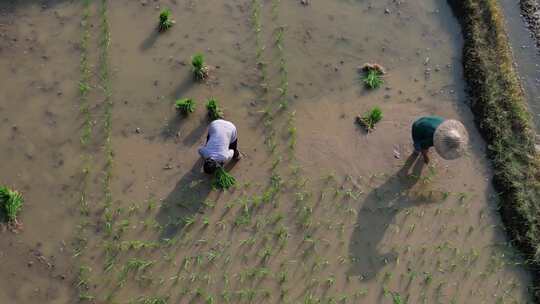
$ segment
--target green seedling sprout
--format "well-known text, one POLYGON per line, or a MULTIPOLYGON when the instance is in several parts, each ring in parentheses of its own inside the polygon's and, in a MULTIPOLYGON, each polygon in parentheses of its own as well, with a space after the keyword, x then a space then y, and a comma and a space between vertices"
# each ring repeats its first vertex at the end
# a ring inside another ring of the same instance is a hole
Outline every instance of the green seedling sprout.
POLYGON ((213 186, 216 188, 220 189, 227 190, 236 184, 236 180, 233 176, 226 172, 224 168, 220 167, 216 170, 216 172, 214 177, 213 186))
POLYGON ((223 112, 219 106, 217 100, 214 98, 209 98, 206 105, 208 111, 208 115, 211 121, 223 118, 223 112))
POLYGON ((383 76, 385 74, 384 69, 383 67, 377 64, 369 64, 369 63, 364 65, 361 69, 364 75, 362 76, 362 80, 368 89, 376 89, 380 87, 384 83, 383 76))
POLYGON ((208 76, 208 68, 206 64, 205 63, 204 55, 200 54, 197 54, 192 57, 192 70, 195 80, 199 81, 202 80, 206 79, 208 76))
POLYGON ((381 77, 382 75, 377 72, 378 71, 373 70, 369 70, 364 77, 363 80, 367 87, 371 89, 375 89, 378 88, 384 83, 381 77))
POLYGON ((391 295, 392 296, 393 304, 403 304, 405 303, 400 294, 396 292, 392 292, 391 295))
POLYGON ((357 116, 356 121, 359 124, 365 128, 367 132, 371 132, 375 129, 375 125, 382 120, 383 116, 382 110, 379 107, 375 106, 375 107, 365 113, 361 116, 357 116))
POLYGON ((169 8, 162 10, 159 16, 159 27, 158 25, 159 31, 165 31, 172 27, 175 22, 175 21, 171 19, 171 12, 169 8))
POLYGON ((13 223, 18 224, 17 217, 21 210, 24 200, 21 194, 17 191, 8 188, 4 186, 0 186, 0 208, 4 214, 5 217, 8 223, 13 223))
POLYGON ((183 99, 178 99, 175 103, 175 108, 181 113, 185 115, 187 115, 194 112, 196 107, 196 103, 193 99, 189 98, 181 98, 183 99))

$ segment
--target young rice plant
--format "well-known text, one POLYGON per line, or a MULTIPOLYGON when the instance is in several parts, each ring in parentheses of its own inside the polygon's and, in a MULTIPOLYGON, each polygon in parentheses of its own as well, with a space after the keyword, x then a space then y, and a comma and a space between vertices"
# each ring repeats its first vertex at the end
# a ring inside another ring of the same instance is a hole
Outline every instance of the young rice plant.
POLYGON ((189 98, 181 98, 183 99, 179 99, 175 102, 175 106, 178 111, 183 114, 186 115, 194 112, 196 105, 195 101, 193 99, 189 98))
POLYGON ((205 63, 204 55, 200 54, 197 54, 192 57, 192 70, 195 80, 199 81, 202 80, 206 79, 208 76, 208 68, 206 64, 205 63))
POLYGON ((220 167, 216 170, 215 174, 213 184, 215 188, 226 190, 235 185, 236 184, 236 180, 233 176, 226 172, 224 168, 220 167))
POLYGON ((223 112, 220 107, 216 99, 214 98, 209 98, 206 105, 208 111, 208 115, 211 121, 223 118, 223 112))
POLYGON ((365 128, 367 132, 371 132, 375 129, 375 125, 382 120, 383 116, 382 110, 379 107, 375 106, 375 107, 365 113, 361 116, 357 116, 357 122, 365 128))
POLYGON ((158 24, 159 31, 165 31, 172 27, 175 22, 171 18, 171 12, 169 8, 162 10, 159 16, 159 26, 158 24))
POLYGON ((364 83, 368 89, 376 89, 380 87, 384 83, 383 76, 385 72, 383 67, 377 64, 369 64, 369 63, 364 65, 361 69, 363 73, 362 79, 364 83))
POLYGON ((22 195, 17 191, 8 188, 4 186, 0 186, 0 206, 7 222, 13 223, 17 223, 17 216, 20 212, 24 201, 22 195))

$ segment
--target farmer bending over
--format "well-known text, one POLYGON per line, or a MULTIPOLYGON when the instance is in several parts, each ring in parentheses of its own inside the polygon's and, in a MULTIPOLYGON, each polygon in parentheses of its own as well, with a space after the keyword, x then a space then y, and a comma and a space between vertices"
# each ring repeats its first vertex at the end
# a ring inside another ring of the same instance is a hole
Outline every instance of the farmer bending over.
POLYGON ((237 131, 235 125, 227 120, 219 119, 211 122, 209 126, 207 140, 205 146, 199 148, 199 153, 204 160, 204 164, 203 168, 205 173, 209 174, 213 174, 218 167, 222 167, 227 163, 233 159, 236 160, 240 159, 240 154, 237 148, 237 131))
POLYGON ((468 141, 468 134, 465 128, 461 122, 452 119, 447 120, 438 116, 426 116, 415 121, 412 126, 412 136, 414 144, 415 152, 417 154, 421 153, 426 164, 430 162, 429 149, 434 146, 436 151, 442 158, 450 160, 458 158, 463 155, 467 147, 468 141))

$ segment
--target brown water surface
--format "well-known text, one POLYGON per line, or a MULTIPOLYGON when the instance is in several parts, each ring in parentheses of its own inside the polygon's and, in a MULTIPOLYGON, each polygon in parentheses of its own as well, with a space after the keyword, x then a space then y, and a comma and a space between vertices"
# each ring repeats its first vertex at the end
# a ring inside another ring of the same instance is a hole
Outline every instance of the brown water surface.
POLYGON ((92 2, 90 58, 92 73, 91 111, 93 119, 92 145, 83 149, 80 140, 83 118, 80 114, 78 90, 82 5, 58 1, 45 8, 32 3, 8 4, 0 19, 2 83, 0 116, 4 141, 2 181, 23 191, 27 202, 20 218, 26 225, 21 234, 3 233, 1 255, 0 302, 33 303, 72 303, 80 296, 86 301, 98 303, 139 303, 160 297, 174 303, 397 303, 400 298, 411 303, 527 303, 529 279, 517 254, 508 246, 499 216, 483 141, 477 132, 465 98, 460 59, 462 42, 460 30, 447 5, 440 1, 311 1, 306 7, 297 1, 232 0, 228 1, 139 1, 118 0, 105 2, 111 40, 108 66, 100 65, 99 56, 107 45, 97 43, 103 34, 101 1, 92 2), (236 123, 243 158, 230 171, 239 180, 236 189, 225 193, 212 189, 210 178, 202 173, 196 149, 205 141, 207 121, 205 103, 210 96, 218 99, 228 119, 236 123), (418 117, 433 114, 462 120, 471 133, 471 152, 459 161, 444 161, 435 155, 429 167, 411 158, 410 124, 418 117), (387 70, 384 87, 370 92, 363 87, 357 67, 366 62, 380 62, 387 70), (376 105, 382 108, 385 117, 369 135, 354 123, 355 117, 376 105), (191 55, 203 52, 213 72, 205 84, 192 80, 191 55), (173 101, 184 96, 198 101, 196 111, 185 118, 174 111, 173 101), (167 32, 157 34, 156 19, 162 7, 169 7, 176 24, 167 32), (104 88, 106 82, 112 90, 112 132, 108 134, 104 88), (81 187, 85 155, 92 156, 88 187, 81 187), (71 244, 74 238, 86 240, 87 246, 74 258, 71 244), (111 180, 107 183, 106 151, 107 146, 113 149, 111 180), (89 214, 79 214, 80 195, 88 195, 89 214), (106 204, 109 186, 112 205, 106 204), (111 76, 102 78, 104 67, 111 76), (254 24, 261 23, 259 35, 254 24))

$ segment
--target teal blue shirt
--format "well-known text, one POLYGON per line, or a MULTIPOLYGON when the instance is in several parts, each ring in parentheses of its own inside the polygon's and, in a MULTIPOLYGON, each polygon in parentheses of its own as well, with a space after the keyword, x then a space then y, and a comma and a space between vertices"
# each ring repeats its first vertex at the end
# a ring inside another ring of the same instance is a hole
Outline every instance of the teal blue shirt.
POLYGON ((434 134, 437 128, 445 119, 441 117, 437 116, 427 116, 419 119, 414 122, 412 128, 412 134, 414 145, 416 150, 428 149, 434 145, 433 140, 434 134))

